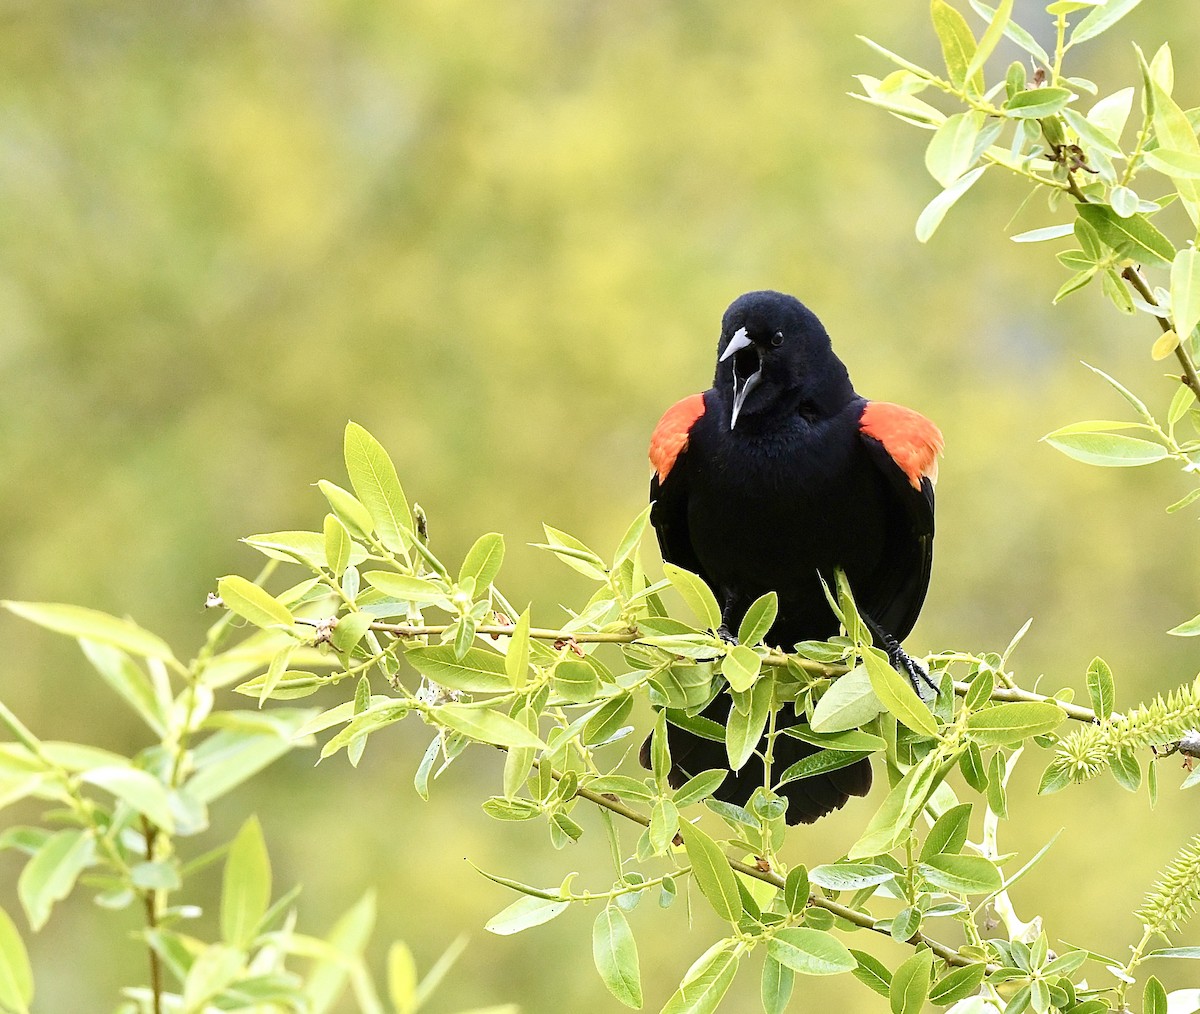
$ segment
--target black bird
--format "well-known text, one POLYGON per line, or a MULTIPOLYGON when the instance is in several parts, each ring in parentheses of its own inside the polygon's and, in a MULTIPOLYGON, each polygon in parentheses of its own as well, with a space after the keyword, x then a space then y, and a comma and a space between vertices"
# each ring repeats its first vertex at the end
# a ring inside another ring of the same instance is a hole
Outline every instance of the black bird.
MULTIPOLYGON (((911 409, 858 396, 819 319, 793 296, 762 290, 738 297, 723 316, 713 388, 678 402, 664 414, 650 441, 652 519, 664 560, 701 575, 722 605, 722 634, 736 630, 749 605, 768 590, 778 592, 778 615, 765 641, 786 651, 801 640, 828 639, 840 629, 822 586, 822 579, 832 586, 836 567, 843 569, 874 640, 917 686, 928 677, 899 647, 917 619, 929 584, 934 526, 934 482, 943 441, 938 427, 911 409)), ((871 788, 871 768, 866 758, 849 767, 784 785, 788 823, 812 822, 871 788)), ((672 781, 729 764, 724 745, 671 725, 672 781)), ((762 761, 756 757, 725 779, 716 796, 743 805, 763 779, 762 761)), ((774 774, 817 749, 786 735, 776 740, 774 774)), ((732 699, 721 692, 702 714, 725 726, 732 699)))

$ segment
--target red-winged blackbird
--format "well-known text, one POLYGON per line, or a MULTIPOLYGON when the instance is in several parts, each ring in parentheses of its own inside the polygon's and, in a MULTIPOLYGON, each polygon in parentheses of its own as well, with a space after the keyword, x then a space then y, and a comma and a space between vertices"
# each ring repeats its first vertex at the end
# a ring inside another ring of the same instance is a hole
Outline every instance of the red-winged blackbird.
MULTIPOLYGON (((937 427, 914 411, 894 404, 868 401, 857 394, 819 319, 795 298, 770 290, 738 297, 723 316, 714 387, 677 403, 662 416, 650 443, 652 519, 664 560, 699 574, 713 590, 722 608, 722 634, 736 631, 750 603, 769 590, 778 593, 778 615, 765 641, 786 650, 802 640, 824 640, 839 633, 839 624, 821 582, 833 583, 836 567, 845 572, 864 622, 895 665, 917 684, 928 677, 898 646, 914 625, 928 588, 932 555, 936 464, 944 442, 937 427)), ((851 766, 783 785, 788 823, 811 822, 870 790, 871 768, 866 758, 851 766)), ((672 781, 729 764, 724 745, 671 725, 672 781)), ((756 756, 722 783, 717 798, 744 805, 764 779, 762 761, 756 756)), ((779 736, 774 746, 774 776, 818 748, 788 736, 779 736)), ((701 714, 725 726, 732 701, 721 692, 701 714)))

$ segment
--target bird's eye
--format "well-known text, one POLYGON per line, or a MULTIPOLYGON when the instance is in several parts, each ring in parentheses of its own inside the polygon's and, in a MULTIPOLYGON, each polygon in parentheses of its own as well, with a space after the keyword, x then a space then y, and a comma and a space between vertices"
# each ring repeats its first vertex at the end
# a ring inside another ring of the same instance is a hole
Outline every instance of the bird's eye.
POLYGON ((777 348, 781 346, 784 340, 784 336, 781 331, 777 331, 773 335, 770 340, 771 347, 777 348))

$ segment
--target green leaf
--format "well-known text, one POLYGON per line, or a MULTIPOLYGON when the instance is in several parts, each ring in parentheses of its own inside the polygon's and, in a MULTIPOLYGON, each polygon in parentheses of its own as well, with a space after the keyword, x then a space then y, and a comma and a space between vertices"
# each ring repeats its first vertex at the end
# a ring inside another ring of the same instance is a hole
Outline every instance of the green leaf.
POLYGON ((714 631, 719 629, 721 622, 721 611, 716 599, 708 585, 695 574, 669 563, 663 563, 664 574, 694 614, 710 629, 714 631))
POLYGON ((1200 946, 1193 946, 1189 947, 1174 947, 1157 949, 1149 952, 1145 956, 1147 960, 1153 958, 1181 959, 1200 960, 1200 946))
POLYGON ((415 646, 405 652, 405 658, 419 673, 440 686, 471 693, 503 693, 512 688, 506 668, 506 656, 483 648, 471 648, 460 658, 456 657, 454 645, 415 646))
POLYGON ((325 557, 328 566, 335 576, 340 578, 350 561, 352 541, 345 527, 333 513, 326 515, 323 525, 325 557))
POLYGON ((978 990, 986 972, 986 965, 981 963, 951 969, 934 984, 929 993, 929 1001, 938 1006, 950 1005, 975 994, 978 990))
MULTIPOLYGON (((925 164, 932 177, 944 187, 950 186, 970 168, 975 158, 976 139, 986 120, 982 113, 972 110, 952 115, 936 130, 927 147, 925 154, 925 164)), ((1011 6, 1013 0, 1006 0, 1011 6)))
POLYGON ((365 948, 375 924, 375 900, 373 891, 369 891, 339 918, 326 936, 326 940, 333 953, 319 963, 310 975, 306 991, 310 1006, 310 1014, 325 1014, 332 1006, 342 991, 350 967, 346 959, 360 956, 365 948))
MULTIPOLYGON (((1183 340, 1190 336, 1200 322, 1200 252, 1193 248, 1179 250, 1172 264, 1170 276, 1170 287, 1172 318, 1176 332, 1183 340)), ((1180 387, 1181 392, 1190 393, 1188 388, 1180 387)))
POLYGON ((928 996, 932 971, 933 954, 931 950, 923 949, 912 955, 897 969, 893 976, 889 993, 889 997, 892 1014, 919 1014, 928 996))
POLYGON ((568 701, 575 703, 588 703, 594 700, 599 692, 599 679, 595 669, 582 659, 565 656, 555 665, 553 677, 554 691, 568 701))
POLYGON ((602 559, 596 553, 575 537, 543 523, 543 528, 548 541, 544 544, 532 544, 537 548, 545 549, 553 553, 566 565, 580 574, 593 580, 602 582, 608 580, 608 572, 602 559))
POLYGON ((798 916, 804 912, 811 893, 811 888, 806 868, 802 864, 793 868, 786 876, 784 890, 784 900, 789 912, 798 916))
POLYGON ((720 769, 712 769, 700 773, 687 781, 674 792, 672 798, 676 806, 680 808, 699 802, 712 795, 730 773, 720 769))
POLYGON ((54 904, 63 899, 71 892, 80 873, 92 863, 95 853, 95 840, 88 831, 69 829, 56 832, 45 841, 35 855, 27 862, 18 879, 17 893, 32 929, 38 932, 46 923, 54 904))
POLYGON ((1011 117, 1023 119, 1041 119, 1061 112, 1067 105, 1073 96, 1069 89, 1058 87, 1040 87, 1019 92, 1006 101, 1002 109, 1011 117))
MULTIPOLYGON (((211 803, 255 775, 268 765, 292 749, 291 733, 272 733, 250 734, 242 731, 222 730, 207 738, 194 752, 195 772, 185 785, 186 791, 200 803, 211 803)), ((309 718, 313 711, 287 711, 293 729, 309 718)), ((280 708, 270 713, 276 718, 285 713, 280 708)))
POLYGON ((1111 771, 1119 784, 1128 791, 1136 792, 1140 786, 1141 780, 1141 772, 1140 765, 1132 750, 1126 749, 1117 750, 1109 759, 1111 771))
POLYGON ((988 893, 1000 890, 1003 884, 999 871, 989 859, 981 856, 941 854, 919 864, 918 869, 929 883, 953 893, 969 894, 988 893))
POLYGON ((731 771, 739 771, 751 756, 761 740, 769 718, 773 693, 772 680, 763 678, 745 693, 751 704, 747 711, 736 708, 731 711, 726 728, 726 747, 731 771))
POLYGON ((1058 430, 1041 438, 1071 458, 1087 464, 1109 467, 1131 467, 1149 464, 1166 459, 1170 453, 1167 448, 1157 443, 1120 434, 1058 430))
POLYGON ((808 872, 810 882, 828 890, 837 891, 856 891, 890 882, 896 876, 895 872, 885 867, 869 864, 847 863, 817 865, 808 872))
POLYGON ((869 646, 863 653, 863 658, 875 696, 896 719, 913 731, 929 737, 936 737, 939 731, 937 720, 919 697, 906 677, 900 675, 881 651, 869 646))
POLYGON ((965 78, 969 80, 982 70, 986 61, 998 45, 1010 23, 1014 0, 1001 0, 997 13, 991 20, 979 42, 978 47, 965 73, 965 78))
POLYGON ((764 594, 754 601, 747 610, 739 626, 737 638, 740 646, 751 647, 761 642, 774 622, 778 612, 778 598, 776 592, 772 591, 764 594))
POLYGON ((593 926, 592 946, 594 963, 607 988, 623 1005, 639 1010, 643 1002, 638 954, 635 941, 625 916, 618 906, 610 903, 599 914, 593 926))
POLYGON ((50 603, 3 601, 3 606, 13 613, 47 629, 79 638, 111 645, 138 656, 166 661, 173 661, 171 649, 163 640, 130 621, 114 617, 99 611, 79 606, 50 603))
POLYGON ((1146 980, 1143 996, 1143 1014, 1168 1014, 1169 1006, 1166 990, 1158 979, 1152 975, 1146 980))
POLYGON ((831 749, 822 749, 789 766, 777 779, 777 787, 802 779, 844 768, 856 763, 865 757, 869 756, 869 752, 831 749))
POLYGON ((1200 635, 1200 614, 1191 619, 1167 631, 1168 634, 1188 637, 1200 635))
POLYGON ((155 825, 170 833, 175 831, 175 823, 166 786, 156 778, 145 771, 130 767, 112 766, 95 768, 83 772, 80 777, 81 781, 106 790, 145 816, 155 825))
POLYGON ((765 1014, 784 1014, 792 995, 795 972, 768 955, 764 961, 760 987, 760 995, 765 1014))
POLYGON ((735 875, 721 849, 714 840, 696 826, 685 821, 680 824, 680 831, 688 857, 693 869, 693 876, 701 892, 721 918, 734 923, 741 917, 743 907, 735 875))
POLYGON ((825 733, 841 732, 861 726, 885 710, 872 688, 871 680, 865 665, 859 664, 849 672, 837 678, 819 700, 811 718, 811 727, 814 732, 825 733))
POLYGON ((84 654, 100 676, 156 733, 161 735, 165 733, 164 719, 159 702, 148 676, 129 656, 122 651, 107 644, 83 639, 80 644, 84 654))
POLYGON ((858 964, 852 971, 854 977, 880 995, 885 997, 889 996, 892 979, 892 973, 875 956, 852 948, 850 952, 858 964))
POLYGON ((931 200, 918 217, 915 228, 916 237, 921 244, 927 242, 934 234, 949 210, 978 180, 988 168, 984 165, 971 170, 931 200))
POLYGON ((317 484, 337 518, 342 522, 354 537, 368 538, 373 529, 371 515, 359 500, 343 488, 326 480, 319 480, 317 484))
POLYGON ((528 675, 531 649, 529 636, 530 624, 530 612, 528 607, 517 620, 504 656, 504 669, 511 686, 518 690, 524 686, 528 675))
POLYGON ((1047 241, 1065 237, 1073 234, 1074 228, 1072 223, 1058 225, 1040 228, 1014 235, 1010 237, 1012 242, 1021 243, 1033 243, 1047 241))
POLYGON ((528 730, 525 725, 500 712, 474 705, 460 704, 446 704, 430 709, 430 713, 438 722, 477 741, 510 747, 530 747, 543 750, 547 744, 528 730))
POLYGON ((769 956, 784 966, 802 974, 815 975, 831 975, 851 971, 856 967, 855 958, 843 944, 829 933, 811 928, 804 927, 779 930, 768 942, 767 951, 769 956))
POLYGON ((416 603, 433 603, 448 598, 448 591, 429 579, 408 575, 400 574, 390 571, 368 571, 363 576, 371 586, 388 597, 416 603))
POLYGON ((505 551, 503 536, 497 533, 489 533, 479 537, 468 552, 460 569, 458 583, 462 584, 468 576, 474 578, 477 594, 483 595, 497 576, 502 565, 505 551))
POLYGON ((964 17, 944 0, 932 0, 931 11, 934 27, 940 42, 948 74, 952 83, 960 89, 969 84, 976 95, 984 91, 984 78, 981 70, 982 60, 972 74, 968 75, 968 69, 972 67, 978 49, 976 41, 964 17))
POLYGON ((220 908, 221 938, 232 947, 246 949, 253 942, 259 925, 269 906, 271 891, 271 870, 265 842, 257 817, 251 816, 242 826, 232 843, 225 863, 220 908))
POLYGON ((871 819, 859 840, 850 849, 846 856, 852 860, 874 857, 889 852, 908 836, 913 822, 939 781, 939 768, 934 764, 935 754, 930 753, 923 761, 911 768, 891 790, 879 809, 871 819))
POLYGON ((374 528, 385 548, 402 554, 413 539, 411 514, 394 465, 386 451, 378 441, 360 425, 350 422, 345 429, 344 448, 345 464, 354 491, 370 517, 374 528))
POLYGON ((1095 228, 1101 240, 1123 256, 1127 256, 1148 266, 1168 267, 1175 257, 1176 251, 1168 238, 1162 233, 1141 213, 1127 218, 1120 217, 1108 205, 1096 203, 1077 204, 1077 211, 1082 220, 1095 228))
POLYGON ((1200 179, 1200 153, 1160 147, 1144 154, 1145 162, 1154 169, 1174 179, 1185 180, 1193 180, 1200 179))
POLYGON ((964 803, 952 807, 943 813, 932 826, 920 851, 920 860, 927 861, 943 853, 954 854, 961 852, 967 837, 972 807, 972 803, 964 803))
POLYGON ((1142 0, 1106 0, 1108 1, 1095 7, 1076 25, 1070 36, 1068 47, 1081 43, 1097 36, 1109 28, 1137 6, 1142 0))
POLYGON ((632 557, 637 550, 649 521, 653 504, 644 508, 631 524, 620 541, 613 560, 613 569, 618 568, 624 562, 632 557))
POLYGON ((22 1014, 27 1014, 34 995, 34 982, 27 952, 17 929, 8 914, 0 908, 0 1005, 22 1014))
POLYGON ((416 1009, 417 968, 411 951, 403 942, 397 941, 390 946, 387 959, 387 978, 388 998, 398 1014, 412 1014, 416 1009))
POLYGON ((688 972, 680 986, 662 1009, 661 1014, 712 1014, 717 1008, 736 975, 740 960, 738 954, 728 949, 728 941, 723 941, 700 958, 688 972))
POLYGON ((1055 729, 1067 718, 1065 712, 1054 704, 1047 702, 1012 702, 999 704, 971 714, 967 719, 967 729, 972 739, 981 744, 997 746, 1014 745, 1034 736, 1042 735, 1055 729))
POLYGON ((1093 709, 1099 719, 1104 720, 1111 716, 1115 695, 1115 687, 1111 670, 1103 659, 1096 656, 1089 665, 1086 676, 1086 680, 1093 709))
POLYGON ((585 724, 582 733, 582 740, 586 745, 593 746, 607 741, 616 734, 630 715, 634 703, 630 693, 622 692, 611 698, 597 710, 585 724))
POLYGON ((531 896, 524 896, 507 907, 487 922, 484 929, 496 935, 511 935, 548 922, 559 915, 569 907, 569 901, 531 896))
POLYGON ((739 644, 729 649, 721 665, 721 673, 728 680, 731 690, 739 693, 746 691, 755 684, 761 671, 762 659, 753 649, 745 645, 739 644))
POLYGON ((290 628, 294 621, 292 614, 282 603, 264 589, 237 575, 222 577, 218 582, 218 592, 226 608, 255 626, 266 629, 281 626, 290 628))
MULTIPOLYGON (((1053 64, 1051 58, 1031 34, 1016 23, 1010 20, 1004 31, 1005 35, 1037 60, 1044 67, 1049 67, 1053 64)), ((996 9, 978 0, 970 0, 971 7, 990 23, 996 18, 996 9)))

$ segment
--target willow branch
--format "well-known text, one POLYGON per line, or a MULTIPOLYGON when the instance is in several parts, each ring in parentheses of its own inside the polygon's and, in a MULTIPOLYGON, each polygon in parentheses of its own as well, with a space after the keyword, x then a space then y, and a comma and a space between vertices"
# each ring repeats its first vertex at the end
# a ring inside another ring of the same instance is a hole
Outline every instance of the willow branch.
MULTIPOLYGON (((1200 398, 1200 376, 1185 343, 1187 336, 1180 335, 1174 351, 1184 371, 1182 381, 1200 398)), ((1122 275, 1147 303, 1156 309, 1161 309, 1154 296, 1150 286, 1137 268, 1131 265, 1122 270, 1122 275)), ((1167 316, 1156 312, 1155 317, 1164 333, 1172 330, 1172 324, 1167 316)))

